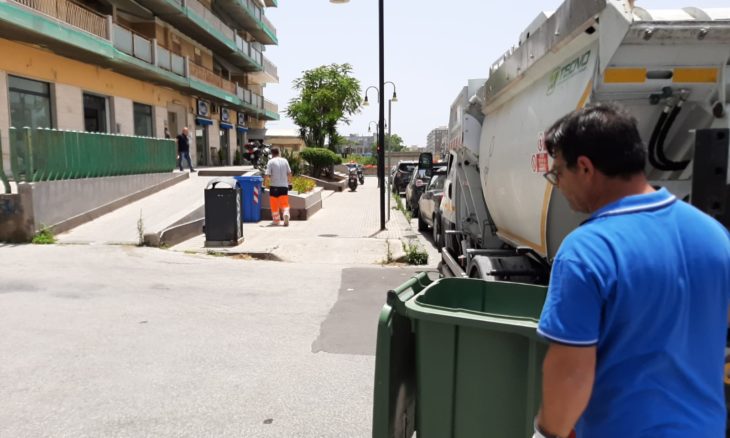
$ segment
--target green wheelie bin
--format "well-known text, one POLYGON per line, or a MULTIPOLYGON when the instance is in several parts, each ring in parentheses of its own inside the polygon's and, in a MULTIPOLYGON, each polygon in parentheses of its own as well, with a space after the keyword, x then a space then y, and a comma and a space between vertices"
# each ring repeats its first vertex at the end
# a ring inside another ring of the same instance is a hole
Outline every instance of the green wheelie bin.
POLYGON ((541 390, 541 366, 548 344, 537 335, 536 329, 547 291, 545 286, 455 278, 446 278, 433 281, 423 272, 387 294, 387 302, 380 315, 377 339, 373 423, 373 438, 409 438, 417 431, 417 438, 529 438, 533 431, 533 419, 539 409, 541 390))

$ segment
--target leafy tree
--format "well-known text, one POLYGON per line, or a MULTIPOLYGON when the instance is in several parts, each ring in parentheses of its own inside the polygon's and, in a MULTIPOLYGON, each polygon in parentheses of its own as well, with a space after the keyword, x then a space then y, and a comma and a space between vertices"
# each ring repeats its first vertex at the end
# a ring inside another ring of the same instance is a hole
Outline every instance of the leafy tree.
MULTIPOLYGON (((402 151, 406 149, 403 139, 399 135, 395 134, 390 134, 392 135, 385 134, 385 143, 387 146, 386 151, 394 152, 398 152, 402 151)), ((377 154, 377 143, 372 145, 372 153, 375 157, 377 154)))
POLYGON ((398 152, 402 151, 406 148, 403 140, 400 136, 396 134, 388 135, 386 134, 385 138, 385 142, 387 146, 387 150, 394 152, 398 152))
POLYGON ((359 112, 361 101, 360 81, 351 76, 352 68, 350 64, 345 63, 319 67, 303 72, 303 76, 293 81, 294 89, 298 90, 299 96, 290 101, 286 113, 300 128, 301 136, 309 147, 324 147, 328 138, 331 151, 336 151, 337 145, 341 138, 338 134, 336 128, 338 122, 350 123, 349 116, 359 112))

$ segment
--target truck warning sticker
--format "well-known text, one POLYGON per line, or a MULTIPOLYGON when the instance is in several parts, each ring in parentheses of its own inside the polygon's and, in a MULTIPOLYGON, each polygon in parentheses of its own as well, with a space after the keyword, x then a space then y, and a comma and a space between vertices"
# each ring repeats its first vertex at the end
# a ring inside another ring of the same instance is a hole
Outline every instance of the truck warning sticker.
POLYGON ((532 154, 531 159, 531 164, 532 172, 538 174, 542 174, 549 171, 549 156, 545 144, 544 132, 540 132, 538 136, 537 153, 532 154))

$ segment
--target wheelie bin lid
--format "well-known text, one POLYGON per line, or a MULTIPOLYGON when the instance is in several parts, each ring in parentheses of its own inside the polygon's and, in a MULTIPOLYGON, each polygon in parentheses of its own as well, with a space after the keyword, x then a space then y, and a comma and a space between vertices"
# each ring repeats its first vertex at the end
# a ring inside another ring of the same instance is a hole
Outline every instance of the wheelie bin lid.
POLYGON ((225 189, 235 189, 238 184, 235 178, 225 177, 215 178, 209 181, 206 186, 205 190, 218 189, 221 187, 216 187, 220 184, 224 184, 230 186, 225 189))

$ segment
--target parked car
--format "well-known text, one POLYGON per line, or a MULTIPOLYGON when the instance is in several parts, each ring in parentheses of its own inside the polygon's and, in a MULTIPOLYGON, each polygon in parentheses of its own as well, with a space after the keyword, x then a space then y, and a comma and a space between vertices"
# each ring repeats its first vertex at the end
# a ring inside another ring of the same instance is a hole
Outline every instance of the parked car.
POLYGON ((419 231, 426 231, 430 225, 432 229, 434 242, 437 248, 441 248, 444 242, 442 225, 439 210, 440 203, 443 196, 444 184, 446 177, 446 170, 444 169, 439 171, 435 172, 419 201, 418 226, 419 231))
POLYGON ((418 216, 419 206, 419 200, 433 176, 439 173, 445 173, 446 169, 445 165, 434 164, 430 172, 425 169, 421 169, 415 168, 406 189, 405 198, 406 207, 412 212, 414 217, 418 216))
POLYGON ((393 177, 393 182, 392 187, 393 193, 400 194, 405 192, 408 183, 414 170, 418 166, 418 162, 410 160, 409 161, 401 160, 397 165, 393 177))

